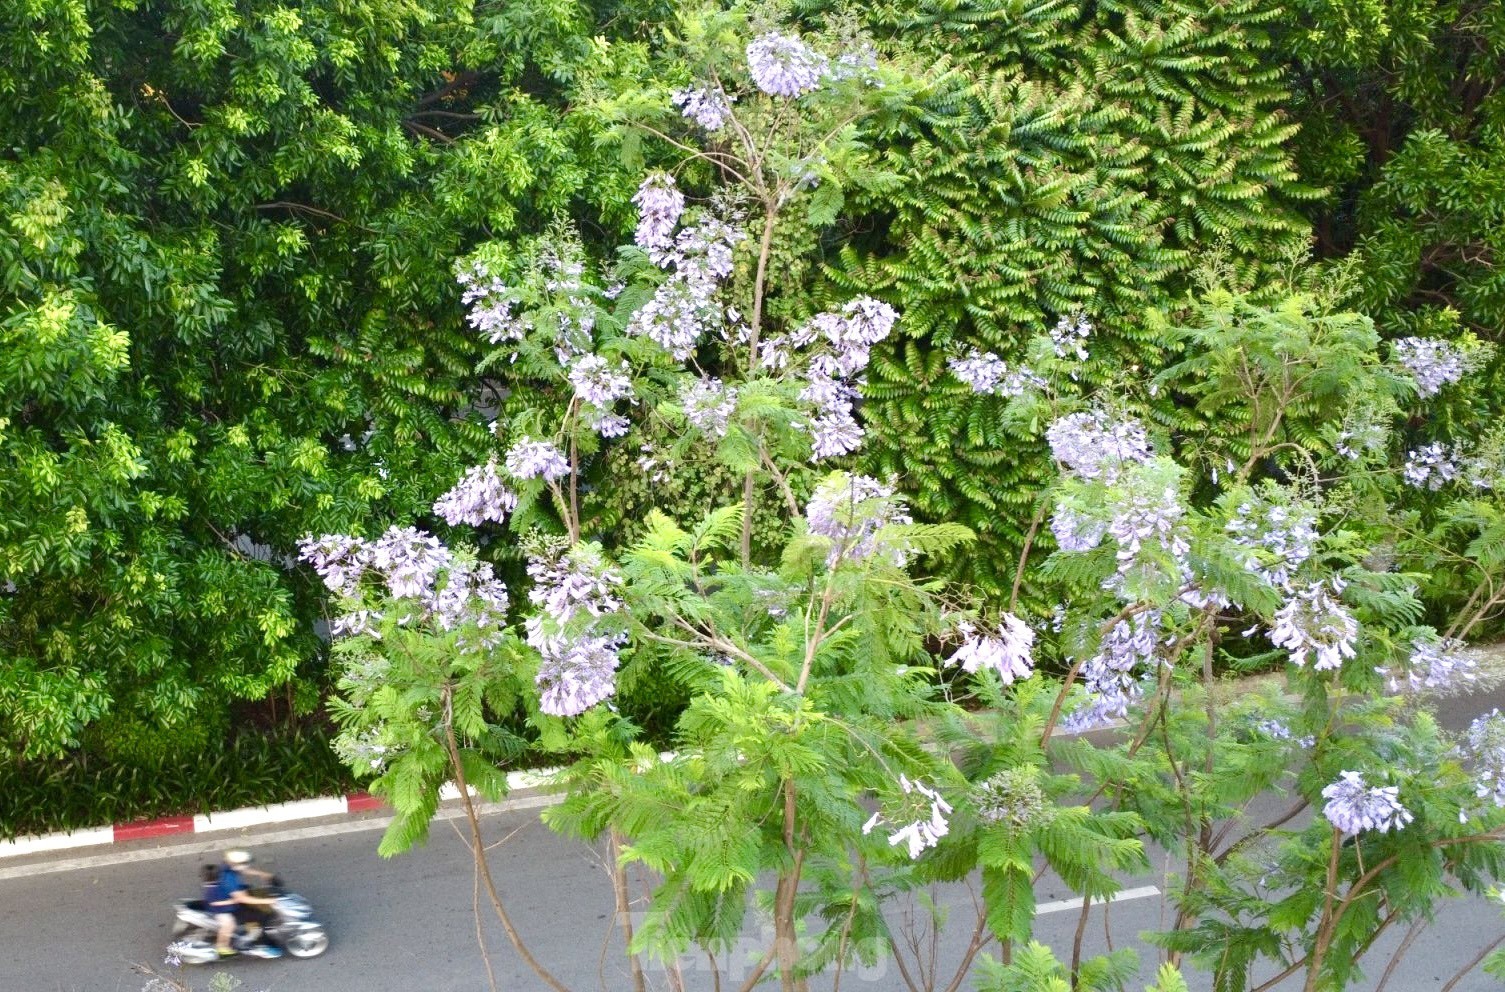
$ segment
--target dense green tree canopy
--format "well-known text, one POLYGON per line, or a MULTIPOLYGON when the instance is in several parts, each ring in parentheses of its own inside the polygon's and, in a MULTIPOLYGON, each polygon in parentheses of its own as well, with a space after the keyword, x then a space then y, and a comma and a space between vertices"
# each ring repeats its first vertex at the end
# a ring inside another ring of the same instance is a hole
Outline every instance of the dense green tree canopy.
POLYGON ((613 203, 612 166, 588 160, 590 143, 559 122, 557 93, 589 51, 593 12, 571 3, 479 4, 416 0, 99 3, 82 0, 29 0, 0 10, 0 204, 0 667, 0 753, 40 756, 76 745, 91 725, 98 741, 123 752, 152 745, 153 734, 219 727, 232 700, 262 698, 317 655, 312 610, 285 558, 300 535, 329 526, 362 527, 425 504, 476 444, 480 429, 464 422, 473 340, 458 324, 452 262, 472 238, 535 226, 586 194, 613 203))

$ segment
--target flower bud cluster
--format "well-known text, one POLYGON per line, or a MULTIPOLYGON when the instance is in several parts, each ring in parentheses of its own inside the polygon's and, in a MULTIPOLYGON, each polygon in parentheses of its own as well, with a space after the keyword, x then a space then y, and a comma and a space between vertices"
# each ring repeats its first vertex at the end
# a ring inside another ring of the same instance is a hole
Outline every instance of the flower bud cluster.
POLYGON ((1052 818, 1053 809, 1040 783, 1040 774, 1037 768, 1027 765, 998 772, 977 786, 973 794, 973 802, 980 818, 985 822, 1008 827, 1015 830, 1025 830, 1044 824, 1052 818))
POLYGON ((1413 821, 1413 816, 1398 800, 1398 786, 1368 787, 1360 772, 1342 771, 1339 780, 1325 787, 1320 795, 1329 801, 1323 806, 1323 814, 1333 826, 1346 835, 1355 835, 1371 829, 1381 833, 1400 829, 1413 821))

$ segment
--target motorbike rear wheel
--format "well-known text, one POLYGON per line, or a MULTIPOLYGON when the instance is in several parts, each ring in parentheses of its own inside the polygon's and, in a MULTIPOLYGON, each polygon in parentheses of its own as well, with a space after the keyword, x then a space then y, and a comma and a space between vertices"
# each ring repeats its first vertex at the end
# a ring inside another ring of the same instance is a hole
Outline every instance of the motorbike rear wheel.
POLYGON ((314 930, 297 934, 289 938, 283 945, 288 954, 296 958, 311 958, 323 953, 327 949, 329 942, 327 934, 322 930, 314 930))

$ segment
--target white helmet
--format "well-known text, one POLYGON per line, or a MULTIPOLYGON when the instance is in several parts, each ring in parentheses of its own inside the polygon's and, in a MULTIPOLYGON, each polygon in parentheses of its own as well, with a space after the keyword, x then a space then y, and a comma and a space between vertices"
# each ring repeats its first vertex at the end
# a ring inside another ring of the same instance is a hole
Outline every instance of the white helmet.
POLYGON ((224 860, 226 864, 232 868, 237 869, 242 868, 252 863, 253 857, 250 852, 242 849, 232 849, 224 852, 224 860))

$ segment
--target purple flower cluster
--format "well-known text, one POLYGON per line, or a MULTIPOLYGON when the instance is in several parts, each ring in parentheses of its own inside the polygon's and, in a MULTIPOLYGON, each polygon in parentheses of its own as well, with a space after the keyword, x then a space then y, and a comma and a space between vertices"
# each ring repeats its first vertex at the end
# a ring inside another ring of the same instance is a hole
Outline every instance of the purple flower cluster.
POLYGON ((732 114, 731 104, 735 100, 717 88, 691 87, 675 90, 671 97, 673 104, 681 109, 682 115, 695 123, 706 132, 713 133, 721 129, 732 114))
POLYGON ((1403 671, 1397 672, 1387 668, 1376 669, 1379 674, 1386 676, 1389 689, 1393 692, 1449 689, 1463 683, 1473 682, 1477 677, 1478 667, 1476 660, 1467 654, 1463 642, 1453 638, 1416 638, 1412 644, 1413 650, 1403 671))
POLYGON ((1346 658, 1355 657, 1359 628, 1357 621, 1342 605, 1337 598, 1343 587, 1341 580, 1335 578, 1330 582, 1318 582, 1295 588, 1289 600, 1275 614, 1270 639, 1277 646, 1287 649, 1292 663, 1302 668, 1311 657, 1315 671, 1338 669, 1346 658))
POLYGON ((864 433, 853 414, 862 372, 868 363, 871 347, 889 336, 899 316, 890 305, 869 297, 859 297, 845 304, 840 312, 820 313, 792 334, 777 336, 765 341, 760 350, 760 362, 766 367, 780 368, 790 364, 791 350, 823 341, 827 349, 811 358, 807 370, 807 384, 799 396, 812 407, 812 417, 807 426, 812 445, 812 461, 849 454, 860 446, 864 433))
POLYGON ((1100 480, 1112 484, 1128 466, 1149 461, 1152 455, 1147 435, 1140 424, 1132 419, 1114 422, 1103 409, 1065 415, 1053 422, 1047 430, 1046 435, 1054 457, 1072 473, 1083 480, 1100 480))
POLYGON ((524 480, 541 477, 547 482, 552 482, 569 474, 571 465, 556 445, 548 441, 539 441, 524 437, 513 444, 505 456, 505 470, 514 478, 524 480))
POLYGON ((1347 417, 1344 428, 1336 435, 1334 450, 1341 457, 1356 461, 1372 457, 1376 453, 1388 450, 1389 435, 1386 426, 1378 421, 1368 412, 1361 412, 1356 416, 1347 417))
POLYGON ((462 523, 477 527, 486 521, 501 522, 516 506, 516 496, 502 484, 497 472, 494 457, 484 465, 471 467, 455 486, 436 500, 433 506, 434 512, 442 517, 452 526, 462 523))
MULTIPOLYGON (((446 632, 472 625, 482 631, 481 647, 492 645, 500 635, 508 603, 506 587, 497 580, 489 563, 458 560, 437 538, 411 527, 392 527, 374 542, 342 535, 330 535, 301 542, 299 558, 313 566, 328 588, 345 597, 355 596, 362 578, 369 574, 381 578, 391 599, 415 603, 418 613, 404 613, 405 619, 432 623, 446 632)), ((381 614, 357 609, 338 619, 332 629, 337 636, 376 635, 375 625, 383 619, 381 614)))
POLYGON ((737 389, 727 386, 718 378, 700 378, 686 384, 681 393, 681 401, 686 419, 693 428, 720 438, 726 435, 730 419, 735 410, 737 399, 737 389))
POLYGON ((1295 572, 1314 555, 1319 537, 1316 527, 1317 515, 1315 509, 1304 505, 1276 503, 1262 505, 1252 501, 1244 501, 1236 509, 1233 517, 1224 528, 1232 537, 1233 543, 1247 550, 1244 567, 1276 588, 1290 593, 1295 572))
POLYGON ((1468 729, 1465 740, 1467 756, 1474 762, 1477 779, 1476 796, 1482 799, 1488 799, 1497 807, 1505 807, 1505 718, 1497 708, 1489 713, 1475 719, 1468 729))
POLYGON ((1413 820, 1413 816, 1398 800, 1398 786, 1368 787, 1360 772, 1342 771, 1339 780, 1324 788, 1321 794, 1328 801, 1323 808, 1323 814, 1333 826, 1345 834, 1354 835, 1370 830, 1382 832, 1401 829, 1413 820))
POLYGON ((683 361, 693 354, 703 333, 722 322, 724 315, 715 298, 720 282, 732 273, 735 245, 746 238, 744 232, 714 217, 704 217, 699 223, 684 230, 671 240, 667 238, 649 253, 656 265, 673 274, 656 289, 652 298, 635 313, 627 327, 628 334, 648 337, 670 352, 676 360, 683 361))
POLYGON ((1156 668, 1160 663, 1162 614, 1156 610, 1149 610, 1118 621, 1101 638, 1097 653, 1083 663, 1079 672, 1081 684, 1088 697, 1088 702, 1070 712, 1062 722, 1063 731, 1077 733, 1099 728, 1127 716, 1129 706, 1142 697, 1143 689, 1134 670, 1141 668, 1156 668))
POLYGON ((462 303, 468 307, 467 321, 474 330, 484 335, 489 343, 496 345, 522 339, 527 329, 527 323, 513 314, 513 308, 522 298, 498 278, 491 275, 484 264, 477 262, 468 270, 461 270, 457 275, 457 280, 463 288, 462 303))
POLYGON ((963 357, 952 357, 947 362, 953 374, 976 393, 1012 397, 1020 395, 1030 388, 1044 388, 1045 382, 1026 367, 1013 371, 998 355, 973 348, 963 357))
POLYGON ((631 201, 639 207, 640 217, 634 240, 642 248, 649 251, 665 248, 671 244, 672 234, 685 208, 685 197, 678 189, 673 177, 663 172, 652 172, 643 181, 631 201))
POLYGON ((828 66, 826 57, 805 45, 798 37, 775 32, 767 32, 745 46, 749 72, 758 89, 772 96, 795 98, 818 88, 828 66))
POLYGON ((1175 479, 1160 472, 1149 470, 1131 473, 1123 481, 1127 482, 1112 507, 1112 515, 1106 530, 1119 546, 1116 555, 1120 576, 1146 565, 1142 558, 1147 545, 1157 553, 1179 561, 1189 550, 1185 529, 1181 523, 1185 510, 1180 501, 1175 479))
POLYGON ((1408 337, 1396 341, 1393 346, 1396 359, 1416 381, 1418 396, 1425 398, 1435 395, 1446 385, 1461 380, 1470 370, 1469 358, 1462 349, 1445 340, 1416 337, 1408 337))
POLYGON ((625 362, 619 362, 614 370, 602 356, 592 354, 581 357, 569 368, 568 377, 576 395, 585 403, 607 409, 619 399, 630 397, 633 391, 629 368, 625 362))
POLYGON ((552 548, 530 558, 528 572, 535 584, 528 597, 538 611, 525 620, 526 639, 542 658, 536 682, 540 690, 540 709, 549 715, 576 716, 615 694, 615 672, 620 662, 618 652, 626 637, 609 625, 610 618, 622 610, 621 577, 608 565, 597 546, 582 544, 567 550, 552 548))
POLYGON ((1435 491, 1458 478, 1461 472, 1458 451, 1440 443, 1433 443, 1408 452, 1402 475, 1410 485, 1435 491))
POLYGON ((1085 343, 1093 331, 1093 326, 1084 314, 1063 315, 1049 333, 1055 355, 1058 359, 1065 360, 1085 361, 1089 356, 1085 343))
MULTIPOLYGON (((952 812, 952 807, 937 791, 901 774, 898 782, 904 795, 915 797, 918 801, 920 816, 888 835, 889 846, 907 845, 911 859, 917 859, 923 851, 936 846, 950 830, 946 816, 952 812)), ((883 819, 882 813, 875 813, 862 827, 864 835, 871 833, 883 819)))
POLYGON ((899 545, 883 540, 879 533, 887 527, 912 523, 903 499, 891 488, 867 476, 836 473, 821 482, 807 504, 806 515, 809 533, 831 539, 832 545, 827 560, 828 566, 834 567, 843 560, 861 560, 880 553, 898 566, 906 560, 904 549, 899 545))
POLYGON ((1067 501, 1059 500, 1051 517, 1050 527, 1060 549, 1069 552, 1087 552, 1097 547, 1107 532, 1107 523, 1081 513, 1067 501))
POLYGON ((957 625, 964 641, 945 664, 959 666, 969 674, 985 669, 995 671, 1005 686, 1032 674, 1032 650, 1036 633, 1016 615, 1007 612, 1003 618, 996 633, 979 634, 969 621, 957 625))
POLYGON ((1272 719, 1259 719, 1254 724, 1255 731, 1271 739, 1292 742, 1305 749, 1310 749, 1315 746, 1315 738, 1311 736, 1305 736, 1297 738, 1287 725, 1280 720, 1272 719))

